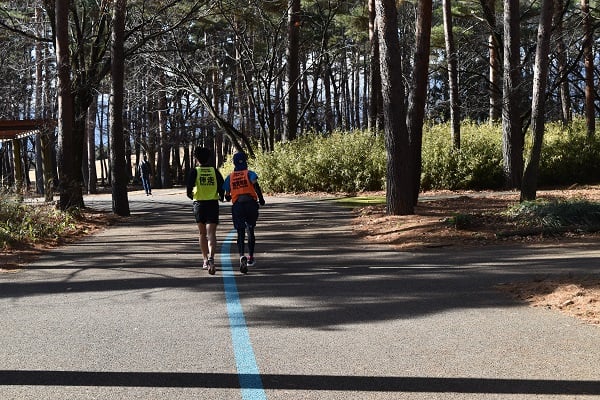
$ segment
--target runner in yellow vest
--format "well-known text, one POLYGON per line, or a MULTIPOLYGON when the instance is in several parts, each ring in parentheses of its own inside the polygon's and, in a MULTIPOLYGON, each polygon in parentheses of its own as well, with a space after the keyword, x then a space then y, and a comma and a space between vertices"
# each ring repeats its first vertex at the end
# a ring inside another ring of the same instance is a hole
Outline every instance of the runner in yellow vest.
POLYGON ((224 179, 218 170, 214 167, 210 165, 210 159, 211 153, 209 149, 201 147, 197 147, 194 152, 194 156, 199 164, 195 169, 190 170, 187 181, 187 197, 193 200, 193 208, 196 224, 197 222, 199 233, 199 242, 203 259, 203 269, 207 269, 210 275, 214 275, 216 271, 214 257, 217 245, 216 234, 217 226, 219 222, 219 200, 223 201, 224 192, 223 187, 224 179))

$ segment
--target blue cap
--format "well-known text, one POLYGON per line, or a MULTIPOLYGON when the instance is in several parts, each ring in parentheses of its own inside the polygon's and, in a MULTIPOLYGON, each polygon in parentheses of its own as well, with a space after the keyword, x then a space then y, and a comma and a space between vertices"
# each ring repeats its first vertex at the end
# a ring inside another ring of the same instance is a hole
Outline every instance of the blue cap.
POLYGON ((244 170, 248 168, 247 165, 247 159, 245 153, 241 152, 239 152, 234 154, 233 158, 234 168, 236 171, 240 170, 244 170))

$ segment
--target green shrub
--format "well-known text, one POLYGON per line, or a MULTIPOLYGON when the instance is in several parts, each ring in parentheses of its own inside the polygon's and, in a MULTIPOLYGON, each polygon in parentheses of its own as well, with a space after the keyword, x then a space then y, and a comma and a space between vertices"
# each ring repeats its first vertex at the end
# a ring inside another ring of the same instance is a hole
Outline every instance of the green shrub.
MULTIPOLYGON (((386 176, 386 156, 383 135, 374 136, 367 132, 337 132, 330 135, 307 134, 292 142, 276 145, 275 150, 269 153, 259 153, 249 164, 259 173, 261 184, 266 192, 296 192, 317 191, 353 193, 370 190, 381 190, 385 188, 386 176)), ((461 125, 461 145, 459 150, 453 149, 449 124, 426 125, 423 131, 421 186, 423 190, 441 189, 458 190, 501 189, 504 183, 501 126, 464 121, 461 125)), ((600 179, 600 141, 586 138, 584 120, 576 119, 568 128, 559 123, 547 123, 539 175, 539 185, 550 186, 597 183, 600 179)), ((530 134, 525 141, 526 153, 530 146, 530 134)))
POLYGON ((468 214, 456 213, 449 217, 445 221, 446 224, 457 229, 466 229, 470 228, 473 224, 473 217, 468 214))
POLYGON ((74 213, 79 211, 62 212, 55 209, 52 205, 46 204, 26 204, 4 195, 0 196, 0 248, 4 248, 12 244, 19 243, 33 243, 42 239, 53 239, 59 237, 61 233, 68 229, 72 229, 74 225, 74 213))
POLYGON ((598 183, 600 175, 600 141, 588 139, 585 133, 585 127, 582 120, 576 120, 571 127, 564 127, 560 124, 548 124, 545 134, 545 140, 540 163, 540 170, 539 181, 541 185, 568 185, 576 183, 583 184, 598 183))
POLYGON ((337 132, 326 136, 317 134, 305 135, 295 141, 276 145, 275 151, 259 154, 251 162, 259 176, 263 189, 268 192, 295 192, 318 191, 351 193, 372 190, 381 190, 385 177, 385 155, 382 138, 365 132, 356 132, 346 133, 337 132))
POLYGON ((448 124, 433 125, 424 130, 422 154, 422 165, 421 184, 423 190, 440 189, 490 189, 502 187, 503 182, 501 140, 500 126, 480 125, 465 121, 461 126, 461 146, 458 150, 453 148, 450 132, 450 128, 448 124))
POLYGON ((558 231, 563 228, 570 227, 577 227, 583 230, 597 231, 600 226, 600 203, 591 202, 586 200, 577 199, 573 200, 539 200, 522 202, 510 208, 506 213, 511 219, 520 221, 530 227, 537 227, 547 231, 558 231))

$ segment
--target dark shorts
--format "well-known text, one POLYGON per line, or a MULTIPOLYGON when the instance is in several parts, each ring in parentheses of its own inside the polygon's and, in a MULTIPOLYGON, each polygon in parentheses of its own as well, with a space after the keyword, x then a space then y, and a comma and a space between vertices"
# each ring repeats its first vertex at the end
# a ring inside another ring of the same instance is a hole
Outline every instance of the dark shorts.
POLYGON ((210 200, 206 201, 193 201, 193 207, 195 219, 196 222, 205 224, 210 223, 219 224, 219 205, 218 200, 210 200))
POLYGON ((236 230, 244 229, 248 226, 255 226, 258 219, 259 213, 259 205, 254 201, 248 201, 244 202, 238 201, 233 204, 231 209, 232 213, 232 219, 234 226, 236 230))

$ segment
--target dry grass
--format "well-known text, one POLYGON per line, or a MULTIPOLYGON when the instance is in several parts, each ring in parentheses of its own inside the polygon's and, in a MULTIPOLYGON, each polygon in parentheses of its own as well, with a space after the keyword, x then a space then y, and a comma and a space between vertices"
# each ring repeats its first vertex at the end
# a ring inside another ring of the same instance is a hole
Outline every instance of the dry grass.
POLYGON ((122 218, 111 213, 94 210, 89 208, 85 208, 76 215, 71 228, 67 229, 57 238, 51 238, 39 239, 34 242, 24 242, 13 244, 6 248, 0 249, 0 273, 7 273, 16 272, 23 266, 29 263, 48 249, 55 248, 78 240, 88 235, 92 234, 117 222, 122 218))
POLYGON ((600 278, 591 276, 585 277, 568 276, 558 279, 548 279, 530 282, 499 285, 498 289, 502 290, 515 298, 528 303, 534 307, 540 307, 561 312, 592 324, 600 325, 600 278))
MULTIPOLYGON (((435 193, 431 200, 423 201, 416 207, 414 216, 385 216, 385 207, 380 205, 363 207, 356 211, 355 224, 355 232, 369 241, 388 244, 398 251, 417 250, 421 248, 444 247, 459 247, 480 246, 490 244, 507 244, 556 245, 581 242, 598 242, 600 233, 583 233, 576 231, 566 231, 557 236, 531 232, 524 233, 521 226, 505 217, 502 212, 519 202, 519 193, 472 192, 450 193, 435 193)), ((535 307, 543 307, 567 314, 589 323, 600 324, 600 278, 592 276, 569 276, 558 279, 521 283, 510 283, 502 285, 499 289, 535 307)), ((538 192, 538 198, 551 199, 583 199, 600 203, 600 187, 544 191, 538 192)))

